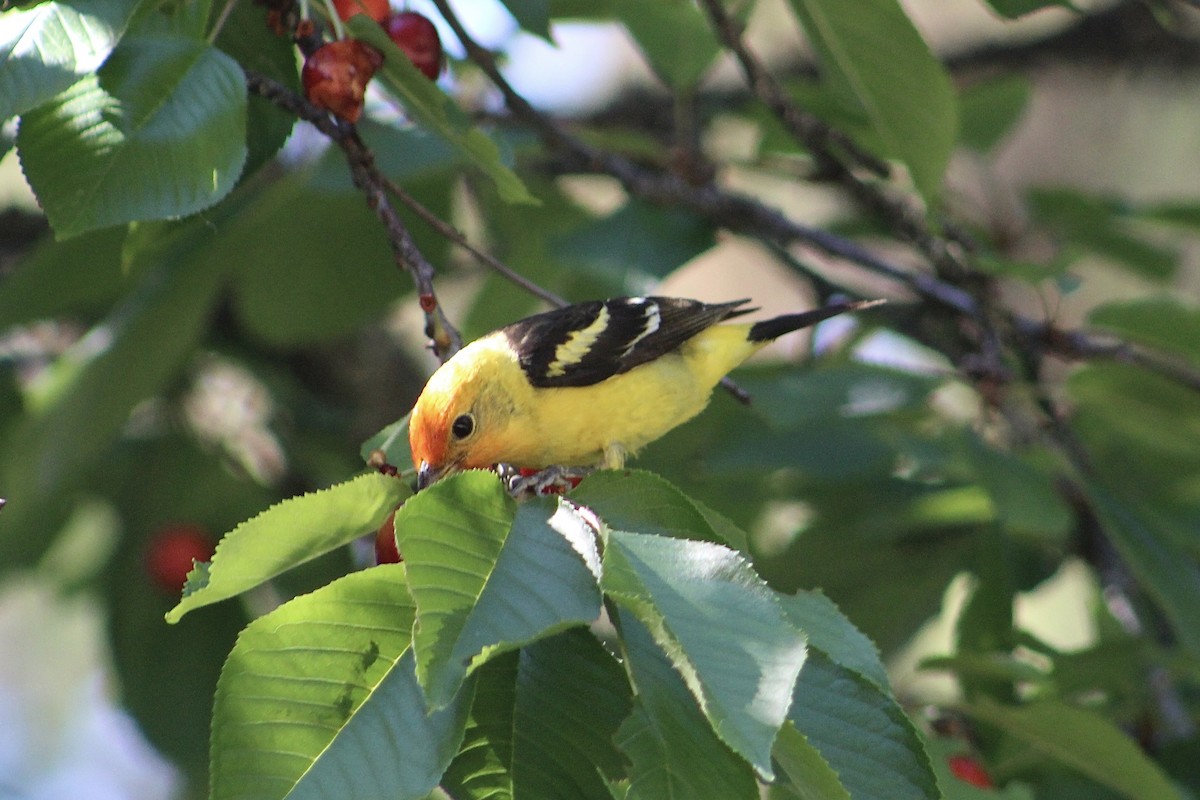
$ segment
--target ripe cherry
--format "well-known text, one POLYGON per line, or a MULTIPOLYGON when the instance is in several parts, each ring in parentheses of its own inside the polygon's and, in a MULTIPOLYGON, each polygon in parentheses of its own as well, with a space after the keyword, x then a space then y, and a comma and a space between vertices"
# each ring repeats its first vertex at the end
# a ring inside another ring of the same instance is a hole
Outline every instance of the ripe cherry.
POLYGON ((361 115, 366 85, 383 62, 383 56, 376 50, 360 40, 346 39, 327 43, 311 54, 305 61, 301 76, 307 98, 315 105, 328 110, 351 123, 357 122, 361 115))
POLYGON ((334 8, 342 20, 347 20, 356 14, 363 13, 381 24, 390 12, 389 0, 333 0, 334 8))
POLYGON ((395 535, 394 524, 395 512, 392 511, 378 530, 375 541, 376 564, 398 563, 403 560, 398 550, 395 535))
POLYGON ((390 15, 383 24, 385 29, 393 41, 409 58, 417 68, 431 80, 435 80, 441 71, 443 54, 439 35, 435 26, 428 18, 417 12, 405 11, 390 15))
POLYGON ((145 566, 148 574, 155 585, 168 594, 178 595, 185 585, 188 573, 192 570, 195 561, 207 561, 212 558, 214 547, 212 538, 203 527, 190 523, 175 523, 163 527, 156 531, 149 540, 145 554, 145 566))
POLYGON ((995 786, 983 765, 975 758, 969 755, 960 754, 951 756, 947 759, 948 766, 951 773, 960 780, 977 787, 986 789, 995 788, 995 786))

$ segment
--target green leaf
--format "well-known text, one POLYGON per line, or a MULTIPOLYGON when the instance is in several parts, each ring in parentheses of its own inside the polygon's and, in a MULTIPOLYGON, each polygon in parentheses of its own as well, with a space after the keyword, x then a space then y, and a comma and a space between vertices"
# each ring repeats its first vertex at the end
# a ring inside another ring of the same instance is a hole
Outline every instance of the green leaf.
POLYGON ((786 785, 802 800, 850 800, 850 795, 840 781, 838 775, 820 753, 795 727, 791 722, 787 722, 781 729, 773 750, 774 757, 786 777, 786 785))
POLYGON ((112 228, 80 236, 65 242, 43 241, 37 248, 0 282, 0 330, 19 324, 83 310, 114 301, 128 278, 122 269, 121 253, 126 233, 124 228, 112 228))
POLYGON ((409 446, 408 428, 411 411, 399 419, 385 427, 363 443, 360 448, 360 455, 365 463, 369 460, 370 454, 376 450, 380 450, 384 453, 387 463, 404 470, 411 466, 411 452, 409 446))
MULTIPOLYGON (((232 7, 214 44, 246 70, 252 70, 272 78, 297 92, 302 92, 293 43, 286 37, 277 36, 263 20, 263 10, 252 3, 237 2, 232 7)), ((247 156, 242 177, 249 175, 273 158, 290 134, 296 121, 295 117, 267 99, 251 93, 248 98, 246 133, 247 156)), ((227 11, 227 3, 217 3, 216 14, 227 11)), ((276 242, 287 240, 283 237, 277 237, 276 242)))
POLYGON ((501 0, 521 28, 550 42, 550 0, 501 0))
POLYGON ((1085 489, 1102 524, 1105 534, 1115 546, 1143 589, 1162 609, 1181 645, 1195 658, 1200 659, 1200 568, 1195 560, 1182 550, 1160 526, 1153 510, 1124 502, 1117 492, 1097 482, 1090 482, 1085 489))
POLYGON ((408 567, 410 583, 418 611, 414 642, 420 679, 431 707, 438 708, 450 700, 465 677, 493 656, 572 626, 585 625, 599 617, 599 559, 594 540, 596 534, 571 504, 552 497, 516 505, 492 472, 472 471, 453 476, 414 496, 395 516, 397 543, 408 567))
POLYGON ((441 785, 457 800, 470 800, 495 797, 568 798, 583 800, 611 800, 605 777, 622 775, 625 767, 612 739, 631 706, 629 682, 617 661, 586 630, 573 629, 526 646, 518 655, 498 657, 478 672, 476 698, 461 752, 448 769, 441 785))
POLYGON ((610 528, 684 539, 699 539, 729 546, 742 551, 747 549, 747 535, 711 510, 704 509, 689 497, 657 474, 640 470, 600 470, 586 477, 570 494, 572 500, 593 510, 610 528))
POLYGON ((1169 353, 1181 356, 1200 365, 1200 309, 1181 304, 1177 298, 1162 296, 1154 298, 1110 302, 1095 308, 1088 317, 1089 323, 1141 344, 1169 353))
POLYGON ((919 191, 930 202, 939 195, 942 176, 957 137, 956 97, 949 78, 896 0, 862 0, 853 4, 838 0, 789 0, 813 44, 828 78, 834 81, 844 96, 854 98, 864 109, 887 147, 887 154, 905 162, 919 191))
MULTIPOLYGON (((415 676, 415 660, 410 648, 337 732, 334 738, 286 796, 287 800, 373 800, 384 797, 396 800, 422 800, 437 786, 461 743, 474 687, 472 681, 463 685, 455 698, 443 708, 431 713, 426 709, 424 696, 415 676)), ((319 640, 314 650, 330 644, 342 646, 338 640, 319 640)), ((346 617, 345 624, 359 624, 357 617, 346 617)), ((362 657, 364 661, 374 653, 369 648, 362 657)))
POLYGON ((673 664, 656 645, 655 636, 630 613, 622 611, 618 617, 627 663, 635 688, 633 712, 620 727, 615 739, 618 747, 630 761, 628 800, 711 800, 753 800, 758 797, 753 770, 714 734, 713 728, 673 664))
POLYGON ((815 648, 810 653, 795 689, 793 704, 788 716, 796 728, 819 753, 839 776, 843 785, 855 800, 933 800, 941 797, 936 779, 921 739, 911 722, 889 693, 855 671, 836 664, 815 648))
POLYGON ((263 798, 422 798, 435 786, 461 739, 471 693, 447 710, 429 716, 414 677, 410 643, 414 612, 402 565, 387 565, 349 575, 311 594, 294 599, 245 628, 222 670, 213 716, 212 753, 212 797, 216 800, 248 797, 263 798))
POLYGON ((177 623, 187 612, 240 594, 296 566, 348 543, 354 539, 378 528, 386 518, 410 493, 406 484, 395 478, 371 472, 326 489, 285 500, 237 526, 220 540, 210 564, 190 576, 181 601, 165 616, 168 622, 177 623))
POLYGON ((282 179, 255 196, 253 205, 225 226, 209 257, 233 269, 233 304, 239 319, 254 336, 275 345, 305 345, 349 334, 385 312, 408 287, 408 279, 398 271, 379 223, 358 192, 316 192, 305 183, 305 174, 282 179), (265 238, 262 231, 271 231, 273 235, 265 238))
POLYGON ((1175 248, 1161 244, 1140 234, 1134 224, 1136 217, 1120 201, 1090 195, 1071 189, 1041 189, 1030 192, 1029 197, 1034 218, 1055 229, 1068 241, 1127 268, 1132 272, 1151 279, 1164 280, 1174 275, 1178 267, 1179 255, 1175 248))
POLYGON ((694 89, 713 62, 721 48, 703 14, 696 5, 688 0, 659 0, 650 4, 638 0, 613 0, 612 9, 617 18, 624 23, 646 57, 653 70, 673 89, 686 91, 694 89))
POLYGON ((58 238, 63 239, 97 228, 139 220, 161 220, 189 214, 212 206, 232 189, 245 161, 246 92, 242 70, 232 59, 206 44, 183 38, 142 38, 124 40, 97 74, 86 78, 22 118, 17 142, 22 166, 58 238))
POLYGON ((363 15, 355 15, 346 24, 351 35, 375 47, 385 56, 385 62, 377 77, 402 102, 407 113, 418 125, 435 132, 461 152, 468 161, 483 171, 494 183, 501 197, 508 203, 539 203, 515 173, 502 162, 498 146, 474 123, 469 120, 451 99, 417 69, 376 22, 363 15))
POLYGON ((116 45, 138 5, 138 0, 61 0, 38 4, 23 10, 9 10, 0 14, 0 120, 4 120, 40 105, 98 69, 116 45))
POLYGON ((615 212, 585 225, 554 241, 554 250, 565 263, 593 273, 612 287, 613 293, 639 291, 659 281, 696 256, 715 245, 715 230, 710 223, 683 209, 656 205, 633 198, 615 212))
MULTIPOLYGON (((153 395, 178 374, 204 329, 225 277, 221 267, 196 258, 196 251, 210 232, 200 225, 177 225, 139 255, 133 269, 140 277, 110 314, 57 359, 26 396, 31 412, 12 433, 6 431, 0 484, 11 501, 3 520, 12 530, 39 531, 47 507, 61 504, 60 492, 92 465, 120 434, 135 406, 153 395)), ((0 537, 0 564, 15 565, 36 554, 47 543, 42 536, 0 537)))
POLYGON ((1028 106, 1032 93, 1032 88, 1028 79, 1022 75, 1007 75, 1000 78, 980 82, 969 87, 962 92, 959 99, 960 119, 959 141, 967 147, 983 153, 990 152, 1010 131, 1028 106))
POLYGON ((835 364, 802 369, 790 365, 780 368, 748 370, 739 373, 737 383, 753 397, 753 410, 776 430, 809 430, 812 426, 828 424, 830 420, 845 419, 861 420, 890 415, 918 412, 926 408, 930 395, 944 383, 944 379, 865 364, 835 364))
POLYGON ((1157 765, 1127 736, 1102 715, 1050 700, 1018 707, 1003 706, 984 698, 963 710, 980 722, 996 727, 1047 756, 1075 769, 1101 784, 1134 800, 1182 800, 1180 793, 1157 765))
POLYGON ((1061 7, 1073 9, 1074 7, 1070 0, 986 0, 989 6, 997 13, 1003 17, 1010 19, 1014 19, 1044 8, 1061 7))
POLYGON ((778 599, 791 623, 806 634, 809 647, 819 650, 838 666, 851 670, 872 683, 883 692, 890 694, 890 682, 875 644, 853 625, 829 598, 819 591, 801 591, 793 595, 778 595, 778 599))
POLYGON ((967 454, 974 468, 981 487, 987 494, 996 520, 1009 532, 1017 535, 1036 536, 1053 541, 1063 541, 1071 530, 1074 523, 1074 514, 1057 490, 1054 470, 1037 463, 1035 459, 1014 454, 989 447, 975 437, 967 439, 967 454))
POLYGON ((774 595, 739 554, 716 544, 615 530, 611 532, 604 556, 603 590, 645 624, 693 693, 717 735, 765 776, 771 776, 770 748, 787 712, 788 699, 805 658, 805 637, 788 622, 774 595))

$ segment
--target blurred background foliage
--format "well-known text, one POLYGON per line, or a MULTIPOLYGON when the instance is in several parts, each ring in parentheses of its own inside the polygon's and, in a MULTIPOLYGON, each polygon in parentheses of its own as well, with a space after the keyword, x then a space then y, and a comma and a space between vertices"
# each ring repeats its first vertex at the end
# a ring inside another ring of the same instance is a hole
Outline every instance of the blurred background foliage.
MULTIPOLYGON (((868 190, 854 192, 750 91, 707 18, 693 2, 456 2, 471 32, 499 52, 513 86, 580 140, 700 192, 710 181, 898 265, 899 277, 659 196, 637 195, 605 168, 550 149, 527 119, 512 115, 443 25, 451 63, 439 84, 493 140, 538 204, 511 204, 438 133, 412 125, 382 93, 371 92, 360 132, 384 174, 431 211, 535 283, 569 300, 653 292, 722 300, 748 295, 770 315, 844 293, 893 301, 855 324, 833 321, 807 340, 784 342, 735 376, 751 406, 720 391, 705 414, 647 449, 636 465, 659 473, 749 532, 755 567, 777 589, 821 587, 884 652, 899 695, 936 739, 933 754, 977 753, 1007 797, 1107 797, 1110 790, 1044 759, 1000 719, 969 726, 947 709, 958 699, 1052 697, 1099 713, 1132 736, 1184 790, 1200 797, 1200 309, 1200 41, 1200 11, 1184 0, 1078 3, 912 0, 901 7, 874 1, 826 31, 811 16, 829 4, 772 0, 728 5, 790 102, 892 164, 888 181, 855 166, 868 190), (872 64, 872 36, 915 37, 918 30, 938 58, 872 64), (972 314, 936 301, 912 275, 967 292, 972 314), (878 200, 899 197, 936 244, 930 248, 878 200)), ((369 554, 341 551, 278 579, 268 592, 205 610, 170 628, 161 619, 177 598, 146 566, 165 529, 187 523, 214 538, 273 502, 341 480, 362 468, 360 443, 407 412, 433 366, 411 280, 393 264, 386 231, 353 184, 341 151, 257 95, 244 107, 245 143, 217 117, 189 141, 245 148, 244 165, 219 203, 145 211, 142 196, 97 209, 68 206, 73 185, 87 181, 86 156, 34 135, 50 113, 23 103, 18 62, 0 62, 0 117, 24 115, 0 143, 0 497, 0 608, 33 575, 61 603, 85 602, 103 642, 86 655, 151 744, 181 769, 186 796, 204 796, 212 689, 239 628, 263 610, 368 562, 369 554), (53 232, 22 181, 22 167, 55 225, 53 232)), ((401 208, 421 253, 436 266, 441 303, 467 340, 545 306, 401 208)), ((214 45, 237 64, 298 87, 295 48, 267 28, 263 7, 241 0, 219 28, 214 45)), ((133 29, 210 32, 225 3, 141 3, 133 29)), ((948 797, 976 797, 962 781, 947 780, 948 797)), ((151 180, 136 164, 126 177, 136 187, 151 180)), ((135 6, 107 0, 99 15, 135 6)))

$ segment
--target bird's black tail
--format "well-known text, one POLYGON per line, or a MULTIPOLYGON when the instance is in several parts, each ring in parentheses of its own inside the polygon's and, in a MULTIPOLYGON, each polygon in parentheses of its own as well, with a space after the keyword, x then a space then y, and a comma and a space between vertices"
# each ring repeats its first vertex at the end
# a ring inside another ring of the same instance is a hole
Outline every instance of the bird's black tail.
POLYGON ((806 312, 784 315, 756 323, 751 328, 748 335, 749 340, 753 342, 765 342, 790 332, 811 326, 830 318, 846 312, 860 310, 882 304, 884 299, 832 303, 826 306, 806 312))

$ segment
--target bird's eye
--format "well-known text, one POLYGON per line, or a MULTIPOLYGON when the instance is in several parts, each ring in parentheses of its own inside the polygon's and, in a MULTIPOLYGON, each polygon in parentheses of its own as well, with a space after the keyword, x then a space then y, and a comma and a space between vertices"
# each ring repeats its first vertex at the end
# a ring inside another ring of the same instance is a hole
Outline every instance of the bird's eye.
POLYGON ((474 432, 475 426, 475 417, 471 414, 461 414, 452 422, 451 431, 455 438, 460 439, 464 439, 470 436, 474 432))

